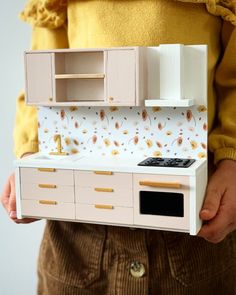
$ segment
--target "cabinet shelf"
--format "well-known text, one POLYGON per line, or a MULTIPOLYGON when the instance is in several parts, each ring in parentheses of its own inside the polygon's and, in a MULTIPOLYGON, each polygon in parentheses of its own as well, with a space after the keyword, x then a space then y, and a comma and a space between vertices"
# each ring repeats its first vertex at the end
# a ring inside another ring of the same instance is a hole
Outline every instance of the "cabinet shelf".
POLYGON ((55 78, 58 79, 103 79, 105 78, 105 74, 99 73, 97 74, 59 74, 55 75, 55 78))
POLYGON ((194 99, 182 99, 176 100, 158 99, 148 99, 146 100, 145 101, 145 106, 150 107, 160 106, 165 107, 188 107, 194 105, 195 102, 194 99))

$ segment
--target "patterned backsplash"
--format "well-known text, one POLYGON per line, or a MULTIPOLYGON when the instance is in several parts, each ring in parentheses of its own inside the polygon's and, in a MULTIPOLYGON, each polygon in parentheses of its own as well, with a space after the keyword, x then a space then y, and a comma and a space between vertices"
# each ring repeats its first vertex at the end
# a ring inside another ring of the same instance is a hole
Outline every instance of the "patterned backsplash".
POLYGON ((148 108, 134 107, 45 107, 40 107, 38 111, 40 151, 47 153, 52 151, 56 151, 56 144, 54 141, 54 134, 60 134, 62 138, 62 142, 63 150, 68 152, 69 154, 78 153, 82 156, 114 156, 118 155, 125 156, 147 156, 193 158, 203 158, 207 156, 207 110, 205 106, 194 106, 189 108, 159 107, 148 108))

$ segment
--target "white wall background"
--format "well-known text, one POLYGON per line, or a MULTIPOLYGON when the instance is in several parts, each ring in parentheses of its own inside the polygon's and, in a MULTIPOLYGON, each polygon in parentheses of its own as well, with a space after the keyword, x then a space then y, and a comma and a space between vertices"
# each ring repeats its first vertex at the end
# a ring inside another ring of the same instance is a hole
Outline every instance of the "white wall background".
MULTIPOLYGON (((18 19, 18 15, 24 6, 26 1, 20 1, 14 0, 12 1, 4 1, 1 6, 0 15, 0 49, 1 53, 0 58, 0 64, 1 68, 0 75, 1 94, 0 121, 0 192, 2 192, 6 179, 13 169, 13 164, 14 156, 12 152, 13 148, 12 132, 14 123, 15 107, 16 98, 19 92, 23 89, 24 85, 23 51, 29 49, 31 30, 30 26, 22 22, 18 19)), ((0 204, 0 294, 5 295, 31 295, 36 294, 37 277, 36 272, 37 259, 39 244, 42 236, 43 226, 44 225, 42 221, 27 225, 15 225, 8 217, 2 206, 0 204)))

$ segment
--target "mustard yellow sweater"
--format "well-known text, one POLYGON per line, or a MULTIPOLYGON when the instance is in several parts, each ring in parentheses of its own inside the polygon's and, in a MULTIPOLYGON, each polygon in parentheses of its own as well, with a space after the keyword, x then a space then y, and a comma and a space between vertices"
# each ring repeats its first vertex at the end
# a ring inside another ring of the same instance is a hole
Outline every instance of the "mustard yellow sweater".
MULTIPOLYGON (((21 15, 22 19, 32 24, 33 28, 32 43, 32 49, 73 48, 123 46, 156 46, 162 43, 209 44, 209 62, 208 66, 209 88, 208 94, 209 114, 209 148, 214 154, 215 164, 222 159, 228 158, 236 160, 236 1, 230 0, 127 0, 30 0, 21 15)), ((15 145, 15 152, 18 158, 24 153, 38 151, 36 113, 34 108, 25 106, 23 93, 18 99, 17 104, 16 125, 14 133, 15 145)))

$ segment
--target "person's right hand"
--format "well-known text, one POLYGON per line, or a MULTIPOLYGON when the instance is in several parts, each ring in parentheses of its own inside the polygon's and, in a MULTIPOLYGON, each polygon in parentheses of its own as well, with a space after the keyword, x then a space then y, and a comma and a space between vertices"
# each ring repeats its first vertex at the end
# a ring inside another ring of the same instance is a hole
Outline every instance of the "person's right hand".
POLYGON ((8 179, 2 194, 1 197, 1 201, 9 216, 15 223, 30 223, 34 221, 37 221, 38 219, 25 218, 23 219, 17 219, 16 210, 16 202, 15 183, 15 177, 13 173, 12 175, 10 175, 8 179))

